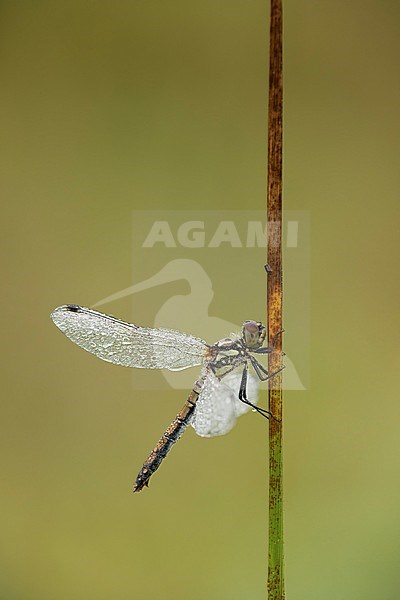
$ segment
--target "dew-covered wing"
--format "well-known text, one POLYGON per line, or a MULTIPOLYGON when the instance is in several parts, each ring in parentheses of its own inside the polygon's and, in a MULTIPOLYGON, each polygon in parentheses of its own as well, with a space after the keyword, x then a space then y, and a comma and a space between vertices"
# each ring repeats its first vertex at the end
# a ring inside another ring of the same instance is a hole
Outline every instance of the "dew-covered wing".
MULTIPOLYGON (((220 381, 211 373, 205 381, 197 402, 195 412, 191 423, 197 434, 203 437, 212 437, 224 434, 231 430, 235 423, 237 417, 248 411, 250 407, 239 400, 238 396, 241 379, 241 373, 230 373, 220 381)), ((249 373, 247 384, 247 394, 249 401, 256 405, 257 402, 257 380, 249 373)))
POLYGON ((206 347, 205 342, 198 338, 174 330, 145 328, 130 324, 105 314, 87 308, 74 305, 65 305, 55 309, 51 315, 54 322, 65 335, 79 346, 104 360, 118 365, 141 368, 179 370, 203 364, 206 347))

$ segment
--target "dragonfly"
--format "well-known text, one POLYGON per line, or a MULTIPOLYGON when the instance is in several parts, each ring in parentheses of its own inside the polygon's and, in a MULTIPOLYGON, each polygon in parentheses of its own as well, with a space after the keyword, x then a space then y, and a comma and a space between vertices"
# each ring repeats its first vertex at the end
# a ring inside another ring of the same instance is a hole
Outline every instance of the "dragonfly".
POLYGON ((138 492, 148 486, 150 478, 159 467, 170 450, 190 424, 199 436, 212 437, 225 434, 234 426, 237 417, 252 409, 267 418, 275 418, 268 410, 257 406, 257 380, 266 381, 282 370, 283 366, 273 373, 269 373, 258 359, 273 352, 278 333, 274 336, 271 345, 264 346, 267 330, 261 322, 245 320, 240 334, 233 334, 211 345, 192 335, 169 329, 141 327, 88 308, 72 304, 57 307, 51 314, 52 321, 74 343, 103 360, 115 364, 129 367, 177 371, 196 366, 202 366, 200 375, 194 384, 182 408, 162 436, 145 461, 134 483, 133 491, 138 492), (256 377, 250 371, 250 367, 256 377))

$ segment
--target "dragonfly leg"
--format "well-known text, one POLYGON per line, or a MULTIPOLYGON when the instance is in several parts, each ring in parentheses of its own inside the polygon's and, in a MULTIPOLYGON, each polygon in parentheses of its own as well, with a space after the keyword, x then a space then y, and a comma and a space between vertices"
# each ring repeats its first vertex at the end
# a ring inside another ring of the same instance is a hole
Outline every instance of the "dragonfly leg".
MULTIPOLYGON (((254 369, 258 377, 261 381, 265 381, 272 378, 280 372, 285 368, 285 364, 281 368, 270 374, 267 369, 266 369, 252 357, 250 357, 251 362, 254 369)), ((280 420, 275 417, 272 413, 269 413, 276 422, 280 422, 280 420)))
POLYGON ((272 352, 275 348, 276 341, 279 335, 281 335, 285 331, 283 328, 282 330, 276 333, 273 338, 271 344, 270 344, 266 347, 262 347, 251 351, 254 353, 259 354, 268 354, 272 352))
POLYGON ((279 335, 283 334, 286 331, 283 329, 279 331, 274 335, 274 336, 270 345, 269 346, 270 348, 274 348, 276 343, 276 341, 279 335))
POLYGON ((241 381, 239 391, 239 400, 244 401, 242 400, 247 400, 247 379, 248 369, 247 364, 245 364, 243 369, 241 381))
POLYGON ((248 368, 246 363, 243 370, 241 382, 239 390, 239 395, 238 397, 240 401, 249 406, 253 408, 253 409, 261 415, 268 419, 270 416, 275 419, 275 417, 267 410, 259 407, 250 402, 247 397, 247 382, 248 368))
POLYGON ((255 358, 250 356, 250 359, 253 367, 258 377, 261 381, 266 381, 271 378, 278 374, 280 372, 285 368, 285 365, 284 365, 273 373, 269 373, 267 369, 260 364, 255 358))
POLYGON ((262 355, 271 353, 273 350, 273 348, 268 346, 269 347, 264 347, 252 350, 251 351, 252 353, 257 354, 262 354, 262 355))

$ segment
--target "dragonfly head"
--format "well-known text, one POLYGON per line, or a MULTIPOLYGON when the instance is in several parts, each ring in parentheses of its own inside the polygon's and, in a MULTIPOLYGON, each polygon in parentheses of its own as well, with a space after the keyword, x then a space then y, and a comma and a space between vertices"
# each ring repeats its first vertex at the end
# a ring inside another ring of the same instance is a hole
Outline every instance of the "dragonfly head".
POLYGON ((263 345, 266 335, 266 329, 262 323, 251 320, 248 320, 243 323, 242 333, 242 337, 245 344, 247 348, 251 349, 255 349, 259 348, 263 345))

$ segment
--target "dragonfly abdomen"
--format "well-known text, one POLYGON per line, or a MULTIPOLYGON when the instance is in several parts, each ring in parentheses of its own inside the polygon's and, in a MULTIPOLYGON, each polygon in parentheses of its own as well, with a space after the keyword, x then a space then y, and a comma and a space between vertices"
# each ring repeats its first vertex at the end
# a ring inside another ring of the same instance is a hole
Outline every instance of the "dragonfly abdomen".
POLYGON ((158 468, 172 447, 181 436, 189 424, 193 416, 199 393, 193 389, 181 410, 170 425, 166 430, 155 447, 149 455, 145 462, 136 479, 133 489, 134 493, 142 490, 144 486, 148 486, 149 480, 152 475, 158 468))

